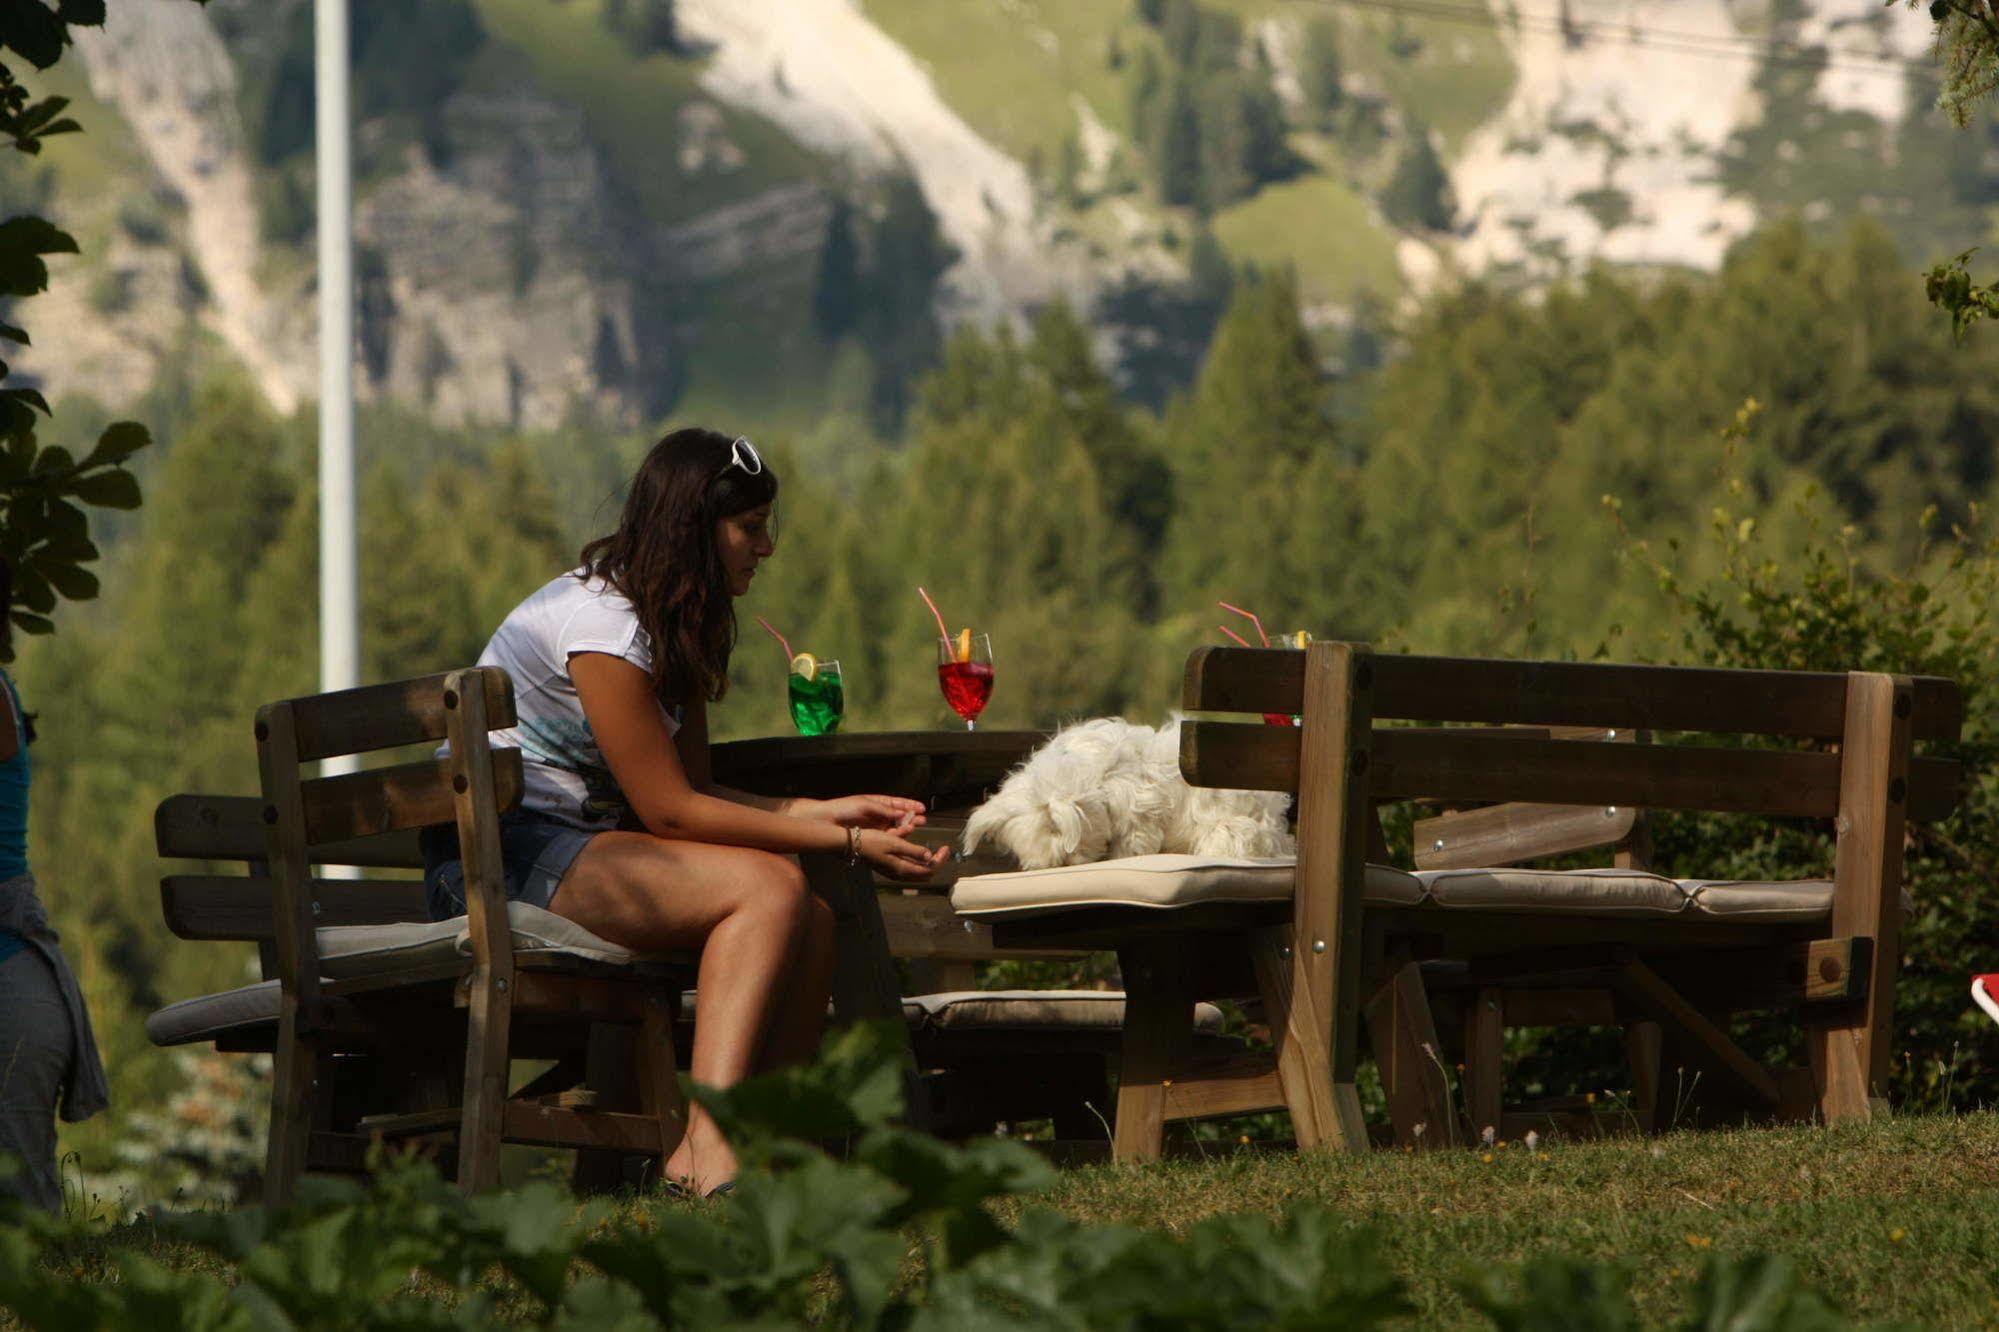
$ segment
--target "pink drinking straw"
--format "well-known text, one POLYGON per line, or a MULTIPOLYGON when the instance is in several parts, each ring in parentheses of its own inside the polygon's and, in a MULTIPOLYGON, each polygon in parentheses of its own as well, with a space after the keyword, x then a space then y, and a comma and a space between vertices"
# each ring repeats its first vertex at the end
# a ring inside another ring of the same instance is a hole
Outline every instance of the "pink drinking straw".
POLYGON ((756 616, 755 619, 758 624, 775 639, 784 652, 787 664, 793 659, 794 655, 788 643, 782 635, 761 616, 756 616))
POLYGON ((949 640, 951 636, 944 620, 928 593, 919 585, 917 590, 937 621, 941 639, 949 640))
MULTIPOLYGON (((1251 621, 1258 633, 1262 645, 1267 648, 1270 644, 1258 617, 1253 613, 1225 602, 1217 602, 1218 606, 1227 611, 1243 616, 1251 621)), ((1245 641, 1244 646, 1249 646, 1245 641)))
POLYGON ((1217 629, 1238 644, 1246 648, 1251 646, 1242 636, 1224 625, 1218 625, 1217 629))

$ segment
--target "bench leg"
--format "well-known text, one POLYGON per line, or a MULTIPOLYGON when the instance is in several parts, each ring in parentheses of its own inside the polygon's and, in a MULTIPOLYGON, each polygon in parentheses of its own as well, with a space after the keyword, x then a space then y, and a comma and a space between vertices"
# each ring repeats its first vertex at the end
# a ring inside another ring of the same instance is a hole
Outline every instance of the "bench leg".
POLYGON ((1466 1012, 1466 1053, 1463 1085, 1471 1135, 1475 1141, 1488 1129, 1500 1134, 1503 1111, 1503 1078, 1504 994, 1499 988, 1484 988, 1475 994, 1466 1012))
POLYGON ((647 995, 636 1060, 640 1103, 643 1113, 653 1117, 659 1126, 661 1175, 667 1162, 686 1134, 688 1111, 678 1082, 671 1002, 665 994, 656 992, 647 995))
POLYGON ((1167 1084, 1184 1061, 1192 1041, 1194 998, 1187 981, 1183 944, 1178 940, 1139 942, 1118 951, 1126 998, 1113 1155, 1119 1163, 1155 1160, 1162 1154, 1167 1084))
POLYGON ((299 1029, 296 1006, 286 1001, 281 1013, 280 1028, 274 1061, 274 1076, 264 1184, 265 1205, 276 1208, 290 1202, 305 1164, 312 1128, 314 1087, 318 1063, 318 1051, 311 1035, 299 1029))
POLYGON ((1419 964, 1407 963, 1398 967, 1367 1009, 1373 1051, 1387 1097, 1397 1145, 1420 1149, 1447 1146, 1453 1137, 1450 1128, 1453 1113, 1441 1062, 1442 1052, 1419 964))
POLYGON ((1358 1153, 1370 1145, 1354 1083, 1334 1083, 1328 1035, 1313 1019, 1313 1006, 1299 985, 1301 970, 1295 963, 1292 946, 1293 927, 1281 926, 1259 932, 1254 941, 1253 954, 1259 990, 1277 1049, 1278 1075, 1300 1148, 1325 1146, 1358 1153))
POLYGON ((1655 1021, 1639 1020, 1628 1024, 1625 1030, 1627 1054, 1632 1080, 1634 1112, 1641 1132, 1648 1135, 1659 1132, 1663 1033, 1661 1025, 1655 1021))
MULTIPOLYGON (((584 1069, 584 1085, 597 1092, 604 1107, 616 1111, 629 1110, 638 1100, 631 1078, 639 1057, 633 1043, 633 1028, 624 1024, 593 1022, 588 1033, 584 1069)), ((624 1184, 626 1154, 609 1148, 582 1148, 577 1151, 571 1178, 572 1190, 581 1195, 614 1193, 624 1184)))
POLYGON ((1861 1121, 1874 1117, 1875 1101, 1871 1096, 1867 1071, 1861 1052, 1861 1041, 1865 1031, 1850 1026, 1816 1023, 1806 1027, 1806 1046, 1818 1101, 1818 1112, 1826 1123, 1861 1121))
POLYGON ((499 1157, 510 1064, 511 995, 502 987, 503 979, 475 973, 470 979, 464 1089, 459 1150, 458 1186, 466 1193, 488 1192, 499 1182, 499 1157))

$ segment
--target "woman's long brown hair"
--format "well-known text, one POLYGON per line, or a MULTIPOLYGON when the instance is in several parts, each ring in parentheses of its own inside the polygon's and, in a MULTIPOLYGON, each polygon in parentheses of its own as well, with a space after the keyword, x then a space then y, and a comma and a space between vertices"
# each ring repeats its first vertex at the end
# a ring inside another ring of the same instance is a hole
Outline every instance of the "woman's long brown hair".
POLYGON ((699 697, 718 702, 728 692, 727 667, 738 633, 733 601, 715 542, 715 522, 774 501, 779 483, 767 465, 756 475, 732 463, 733 436, 692 426, 669 433, 652 447, 630 484, 617 530, 584 546, 580 561, 587 576, 600 577, 628 599, 651 645, 653 683, 662 702, 670 707, 699 697))

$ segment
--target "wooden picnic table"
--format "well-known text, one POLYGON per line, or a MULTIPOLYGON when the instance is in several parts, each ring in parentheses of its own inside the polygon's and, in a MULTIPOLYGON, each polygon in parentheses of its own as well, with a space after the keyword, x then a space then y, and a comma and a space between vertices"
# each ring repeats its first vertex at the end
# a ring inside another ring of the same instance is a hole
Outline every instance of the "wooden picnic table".
POLYGON ((820 737, 778 736, 718 743, 711 746, 712 775, 722 783, 759 794, 822 798, 857 793, 900 795, 923 800, 934 813, 963 813, 980 803, 1006 772, 1046 737, 1038 731, 972 731, 960 730, 837 733, 820 737))
MULTIPOLYGON (((1041 731, 932 731, 838 733, 819 737, 779 736, 718 743, 711 746, 712 775, 721 783, 760 795, 824 798, 857 793, 896 795, 922 800, 931 812, 930 824, 914 837, 928 846, 955 839, 966 814, 984 800, 1010 770, 1047 737, 1041 731)), ((840 1019, 899 1017, 903 992, 894 959, 925 955, 930 980, 940 989, 970 988, 971 959, 994 954, 990 931, 981 925, 967 929, 952 916, 944 892, 960 875, 1013 867, 1010 861, 951 859, 929 881, 901 890, 863 865, 849 866, 837 855, 806 855, 800 859, 813 889, 834 909, 840 933, 834 984, 834 1013, 840 1019)))

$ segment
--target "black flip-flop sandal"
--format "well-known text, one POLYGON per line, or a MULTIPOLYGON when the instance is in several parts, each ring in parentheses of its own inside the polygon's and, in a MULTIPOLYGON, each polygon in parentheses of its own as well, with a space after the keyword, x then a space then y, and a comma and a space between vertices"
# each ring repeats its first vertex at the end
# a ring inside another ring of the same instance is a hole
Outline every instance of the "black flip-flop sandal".
POLYGON ((703 1195, 703 1200, 712 1200, 720 1198, 733 1192, 736 1185, 736 1180, 729 1180, 718 1185, 703 1195))

